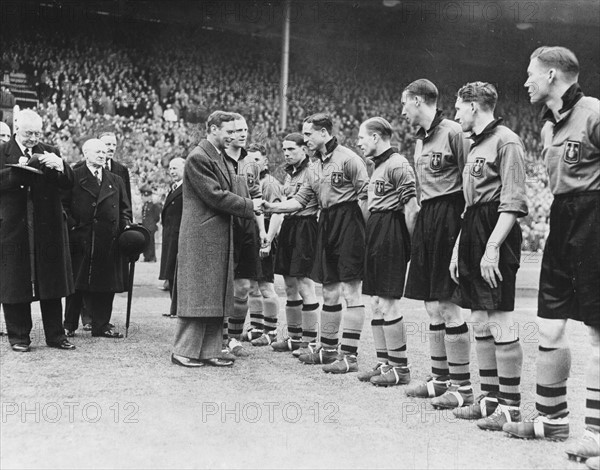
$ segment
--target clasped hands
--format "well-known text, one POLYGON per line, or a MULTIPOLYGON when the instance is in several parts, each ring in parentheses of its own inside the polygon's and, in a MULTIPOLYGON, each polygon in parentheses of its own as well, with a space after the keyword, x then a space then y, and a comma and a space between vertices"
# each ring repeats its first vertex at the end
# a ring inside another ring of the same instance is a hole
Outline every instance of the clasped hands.
POLYGON ((276 210, 274 210, 276 206, 274 203, 270 203, 261 198, 257 199, 253 199, 254 211, 257 215, 260 215, 264 213, 271 213, 275 211, 276 210))

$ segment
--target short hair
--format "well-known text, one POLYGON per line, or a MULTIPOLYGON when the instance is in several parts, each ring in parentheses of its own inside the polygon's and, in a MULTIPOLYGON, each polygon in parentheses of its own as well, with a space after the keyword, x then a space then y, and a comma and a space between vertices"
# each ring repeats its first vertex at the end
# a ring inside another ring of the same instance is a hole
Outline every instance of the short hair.
POLYGON ((374 117, 366 120, 362 124, 369 133, 376 133, 380 135, 385 141, 389 141, 391 139, 393 131, 391 124, 385 119, 381 117, 374 117))
POLYGON ((477 102, 485 109, 493 111, 497 103, 498 95, 496 88, 490 83, 478 81, 479 82, 474 82, 468 83, 459 89, 456 96, 466 102, 477 102))
POLYGON ((247 152, 260 152, 261 154, 262 155, 266 157, 267 153, 267 150, 265 146, 261 144, 255 143, 253 143, 248 147, 247 152))
POLYGON ((98 139, 100 139, 105 136, 114 136, 116 139, 116 133, 112 131, 103 131, 105 132, 101 132, 98 136, 98 139))
POLYGON ((314 127, 319 129, 322 128, 326 129, 328 133, 332 134, 333 127, 333 123, 331 118, 329 114, 325 113, 316 113, 304 119, 303 123, 311 123, 314 127))
POLYGON ((303 136, 302 135, 302 134, 295 132, 297 133, 291 133, 285 136, 283 140, 284 141, 291 141, 295 143, 296 143, 296 145, 300 147, 305 145, 305 141, 303 136))
POLYGON ((536 49, 530 56, 530 60, 537 59, 545 66, 549 68, 557 68, 570 77, 576 77, 579 73, 579 63, 574 53, 570 50, 564 47, 558 46, 543 46, 536 49))
POLYGON ((418 79, 409 84, 403 91, 412 96, 421 96, 426 104, 436 104, 439 96, 438 88, 430 81, 426 79, 418 79))
POLYGON ((236 112, 232 112, 231 114, 233 115, 235 120, 240 120, 244 119, 245 121, 245 118, 240 114, 236 112))
POLYGON ((206 131, 210 131, 210 127, 214 125, 221 129, 223 122, 230 122, 235 120, 234 114, 229 112, 218 110, 210 114, 207 120, 206 125, 206 131))

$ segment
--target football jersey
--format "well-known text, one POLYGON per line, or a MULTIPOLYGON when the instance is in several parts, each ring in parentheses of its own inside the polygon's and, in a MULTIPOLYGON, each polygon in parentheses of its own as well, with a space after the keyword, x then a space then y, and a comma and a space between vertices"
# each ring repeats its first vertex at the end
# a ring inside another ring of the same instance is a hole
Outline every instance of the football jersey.
POLYGON ((371 159, 374 164, 374 169, 369 182, 368 189, 368 209, 373 212, 380 211, 393 211, 402 210, 404 206, 411 198, 416 196, 415 176, 414 172, 407 159, 398 153, 397 149, 392 147, 382 154, 371 159))
MULTIPOLYGON (((307 156, 296 169, 291 164, 286 167, 287 174, 284 183, 283 191, 286 198, 293 198, 302 186, 307 176, 307 172, 314 171, 314 165, 310 163, 310 160, 307 156)), ((303 216, 315 216, 318 211, 318 204, 316 194, 312 192, 308 203, 301 209, 289 215, 305 217, 303 216)))
POLYGON ((515 212, 520 217, 527 215, 528 211, 526 202, 524 148, 522 140, 512 131, 499 123, 503 120, 499 118, 492 122, 479 134, 471 137, 473 141, 469 151, 463 172, 463 185, 466 207, 491 202, 500 202, 498 212, 515 212))
POLYGON ((326 155, 321 155, 318 151, 315 155, 318 159, 311 170, 307 172, 307 176, 302 186, 294 197, 298 201, 304 206, 309 203, 313 194, 315 194, 322 209, 327 209, 338 204, 367 198, 367 188, 369 179, 365 162, 355 153, 351 150, 338 144, 335 137, 326 144, 326 155))
POLYGON ((544 114, 545 123, 542 130, 543 155, 549 178, 549 188, 554 195, 587 191, 595 191, 600 190, 600 100, 584 96, 576 83, 564 94, 560 120, 556 122, 551 111, 544 114))
POLYGON ((432 123, 430 130, 426 131, 421 128, 417 134, 417 141, 415 149, 415 169, 421 192, 420 196, 421 202, 442 196, 462 191, 462 173, 470 145, 463 133, 460 124, 442 117, 439 111, 432 123))
POLYGON ((260 165, 255 161, 247 158, 248 153, 245 149, 241 149, 240 157, 237 161, 226 154, 228 159, 232 164, 235 170, 235 177, 234 192, 239 195, 250 198, 255 199, 261 198, 260 173, 260 165))

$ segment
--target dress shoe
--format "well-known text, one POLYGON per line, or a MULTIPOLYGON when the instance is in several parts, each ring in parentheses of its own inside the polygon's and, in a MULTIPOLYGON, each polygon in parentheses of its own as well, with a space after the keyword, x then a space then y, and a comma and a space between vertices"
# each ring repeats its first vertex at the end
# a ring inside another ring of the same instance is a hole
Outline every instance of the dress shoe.
POLYGON ((71 350, 76 349, 76 346, 69 342, 69 341, 65 339, 55 343, 49 343, 47 344, 49 347, 66 350, 71 350))
POLYGON ((91 331, 92 329, 92 325, 90 324, 84 324, 83 326, 83 330, 86 331, 91 331))
POLYGON ((75 337, 75 330, 71 330, 67 329, 65 331, 65 335, 68 337, 75 337))
POLYGON ((171 362, 174 364, 185 367, 193 368, 202 367, 205 365, 204 362, 194 359, 188 358, 183 356, 177 355, 173 353, 171 357, 171 362))
POLYGON ((233 361, 227 360, 220 358, 210 358, 212 359, 207 359, 203 361, 206 365, 217 367, 229 367, 233 365, 234 363, 233 361))
POLYGON ((165 317, 169 317, 172 315, 169 313, 163 313, 162 316, 165 317))
POLYGON ((116 339, 123 338, 123 335, 111 329, 110 329, 98 334, 91 333, 93 337, 98 337, 111 338, 116 339))
POLYGON ((18 344, 13 344, 12 347, 13 351, 20 352, 26 352, 30 351, 30 346, 26 344, 22 344, 16 343, 18 344))

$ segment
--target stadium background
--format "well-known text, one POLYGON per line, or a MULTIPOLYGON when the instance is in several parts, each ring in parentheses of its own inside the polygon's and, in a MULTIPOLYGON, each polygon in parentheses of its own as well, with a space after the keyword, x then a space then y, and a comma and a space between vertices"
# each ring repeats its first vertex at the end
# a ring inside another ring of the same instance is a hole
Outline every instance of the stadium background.
POLYGON ((548 231, 548 215, 552 198, 540 154, 538 109, 530 105, 523 85, 529 55, 538 45, 565 45, 579 56, 583 92, 598 97, 600 78, 598 22, 600 3, 594 0, 558 1, 407 1, 403 0, 305 1, 293 0, 290 15, 291 31, 287 128, 280 128, 279 101, 283 1, 149 1, 119 0, 111 1, 3 1, 0 5, 0 24, 3 120, 12 124, 11 103, 35 108, 45 117, 45 140, 57 145, 69 163, 81 159, 80 143, 102 130, 115 130, 120 137, 120 159, 131 169, 135 211, 140 212, 139 185, 151 183, 161 201, 169 180, 166 170, 170 158, 187 155, 191 146, 203 136, 203 123, 210 112, 219 108, 240 112, 249 120, 250 142, 261 142, 268 147, 272 173, 282 178, 281 136, 298 129, 303 117, 317 111, 329 111, 334 117, 336 134, 344 144, 355 149, 358 126, 365 118, 377 115, 387 118, 394 126, 394 144, 412 161, 414 132, 401 117, 400 91, 411 81, 425 76, 440 86, 442 108, 451 119, 456 90, 467 81, 482 80, 496 84, 499 92, 498 115, 523 138, 527 151, 527 186, 530 214, 521 220, 524 250, 541 250, 548 231))

